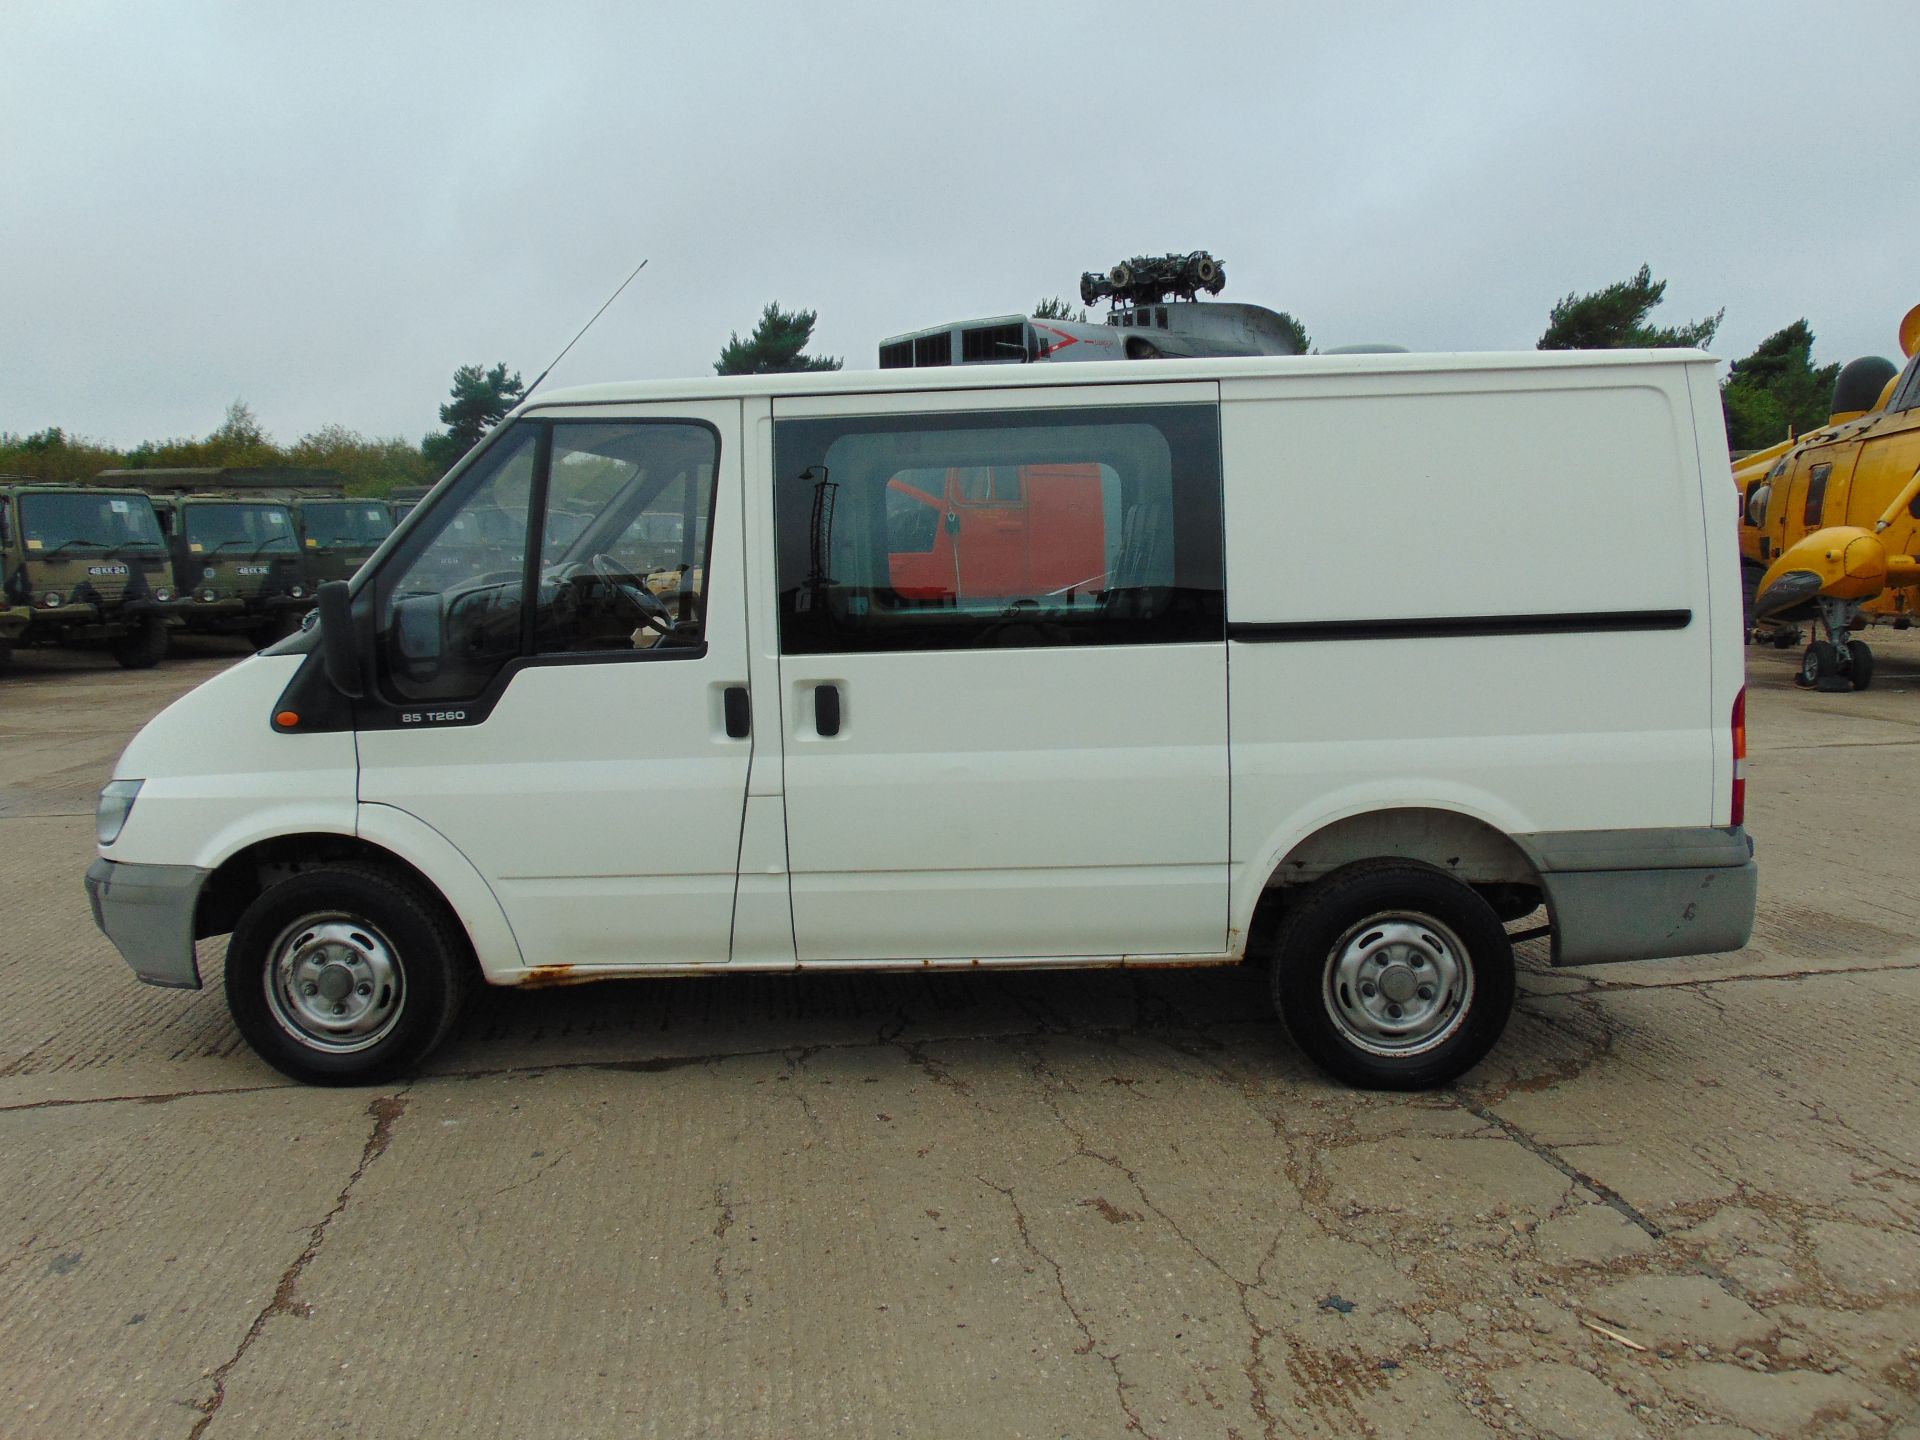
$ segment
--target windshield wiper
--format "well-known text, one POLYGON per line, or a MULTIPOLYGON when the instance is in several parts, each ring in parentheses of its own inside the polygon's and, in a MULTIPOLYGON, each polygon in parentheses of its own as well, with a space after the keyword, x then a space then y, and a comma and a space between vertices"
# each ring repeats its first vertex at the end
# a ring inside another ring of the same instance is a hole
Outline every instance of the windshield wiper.
MULTIPOLYGON (((240 545, 248 543, 249 537, 233 537, 216 543, 207 553, 211 555, 217 553, 231 545, 240 545)), ((268 546, 277 540, 287 537, 274 537, 255 546, 248 554, 247 558, 254 558, 260 555, 268 546)))
POLYGON ((112 542, 102 541, 85 537, 76 537, 44 551, 44 558, 50 558, 74 546, 83 545, 104 550, 112 548, 112 542))

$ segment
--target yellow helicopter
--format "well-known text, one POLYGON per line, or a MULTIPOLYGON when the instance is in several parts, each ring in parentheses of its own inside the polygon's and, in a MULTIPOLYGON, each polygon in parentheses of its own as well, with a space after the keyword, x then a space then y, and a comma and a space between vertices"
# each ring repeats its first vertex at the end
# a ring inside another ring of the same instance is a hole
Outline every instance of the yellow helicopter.
POLYGON ((1750 623, 1797 640, 1797 622, 1811 622, 1826 636, 1806 646, 1797 683, 1825 691, 1867 689, 1873 676, 1873 651, 1852 633, 1863 625, 1885 621, 1906 629, 1919 609, 1920 552, 1920 308, 1917 304, 1904 318, 1898 331, 1905 369, 1880 359, 1856 360, 1841 371, 1828 424, 1786 443, 1744 458, 1733 470, 1740 491, 1743 564, 1751 597, 1750 623))

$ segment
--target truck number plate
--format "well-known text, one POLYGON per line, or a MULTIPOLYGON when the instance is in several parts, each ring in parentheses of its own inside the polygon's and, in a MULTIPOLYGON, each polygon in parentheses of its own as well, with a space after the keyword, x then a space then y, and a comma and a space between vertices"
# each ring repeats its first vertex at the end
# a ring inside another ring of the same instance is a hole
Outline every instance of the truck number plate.
POLYGON ((265 575, 269 573, 270 567, 262 565, 243 565, 236 568, 236 573, 243 576, 260 575, 265 575))
POLYGON ((108 564, 102 565, 89 566, 86 573, 90 576, 124 576, 129 574, 129 567, 124 564, 108 564))

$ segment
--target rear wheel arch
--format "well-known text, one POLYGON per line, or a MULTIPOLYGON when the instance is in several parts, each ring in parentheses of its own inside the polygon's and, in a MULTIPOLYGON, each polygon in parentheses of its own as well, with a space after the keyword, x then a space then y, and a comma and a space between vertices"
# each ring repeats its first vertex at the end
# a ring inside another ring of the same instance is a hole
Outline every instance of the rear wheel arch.
POLYGON ((1299 840, 1274 864, 1256 900, 1248 931, 1248 954, 1268 954, 1288 906, 1310 886, 1350 866, 1366 862, 1403 861, 1424 864, 1475 889, 1503 921, 1521 918, 1545 902, 1545 892, 1538 870, 1521 846, 1496 826, 1476 816, 1437 806, 1387 808, 1356 813, 1325 824, 1299 840))

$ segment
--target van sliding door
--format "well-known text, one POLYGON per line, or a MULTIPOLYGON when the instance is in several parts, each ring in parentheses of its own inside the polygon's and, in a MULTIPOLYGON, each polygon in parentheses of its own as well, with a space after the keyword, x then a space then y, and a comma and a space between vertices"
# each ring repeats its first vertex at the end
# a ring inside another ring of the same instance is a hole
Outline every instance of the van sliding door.
POLYGON ((1228 944, 1227 704, 1217 386, 1201 383, 972 394, 834 397, 775 402, 774 475, 787 837, 798 959, 891 962, 1220 955, 1228 944))

